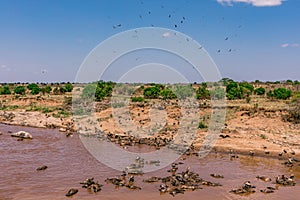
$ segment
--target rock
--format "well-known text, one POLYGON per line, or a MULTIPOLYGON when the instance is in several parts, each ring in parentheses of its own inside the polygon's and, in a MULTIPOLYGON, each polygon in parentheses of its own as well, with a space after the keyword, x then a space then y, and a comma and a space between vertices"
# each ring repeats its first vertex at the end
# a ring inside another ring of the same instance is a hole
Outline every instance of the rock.
POLYGON ((39 171, 46 170, 48 167, 45 165, 43 165, 39 167, 35 170, 39 171))
POLYGON ((66 132, 67 131, 66 128, 60 128, 59 131, 62 132, 66 132))
POLYGON ((12 137, 18 137, 24 139, 32 139, 33 138, 31 134, 27 132, 23 131, 21 131, 11 134, 12 137))
POLYGON ((256 178, 266 182, 268 182, 272 181, 271 178, 270 178, 263 176, 257 176, 256 178))
POLYGON ((78 189, 71 188, 67 193, 65 196, 70 197, 76 194, 77 192, 78 194, 78 189))
POLYGON ((268 187, 265 189, 259 191, 266 194, 273 193, 274 193, 275 188, 271 187, 268 187))
POLYGON ((224 176, 223 175, 215 174, 211 174, 209 175, 215 178, 224 178, 224 176))

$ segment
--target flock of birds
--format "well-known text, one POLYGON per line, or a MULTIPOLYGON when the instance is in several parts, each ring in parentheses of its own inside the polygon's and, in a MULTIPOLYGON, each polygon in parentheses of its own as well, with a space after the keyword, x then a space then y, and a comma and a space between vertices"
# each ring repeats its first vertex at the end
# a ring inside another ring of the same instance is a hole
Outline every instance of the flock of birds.
MULTIPOLYGON (((174 21, 172 24, 173 28, 177 29, 178 28, 183 24, 186 22, 186 18, 187 17, 183 16, 179 18, 176 15, 176 20, 178 21, 174 23, 174 21)), ((141 20, 146 17, 145 16, 145 15, 149 15, 148 16, 152 14, 153 13, 149 10, 143 15, 144 14, 139 14, 138 16, 141 20)), ((171 13, 166 15, 167 18, 172 19, 176 14, 176 12, 174 11, 171 13)), ((121 28, 123 26, 122 23, 118 23, 120 24, 113 25, 112 28, 115 29, 121 28)), ((230 48, 226 50, 224 51, 227 51, 229 53, 230 53, 237 50, 235 49, 230 48)), ((224 41, 226 41, 230 40, 231 37, 230 36, 226 36, 224 39, 224 41)), ((216 52, 219 54, 225 50, 219 49, 218 48, 216 52)), ((237 29, 241 29, 242 27, 242 25, 238 25, 237 28, 237 29)), ((164 5, 160 5, 161 9, 164 9, 165 7, 164 5)), ((154 27, 154 24, 150 24, 151 27, 154 27)), ((143 5, 144 4, 143 1, 139 2, 143 5)), ((223 20, 226 18, 222 17, 222 21, 223 20)), ((237 36, 237 34, 233 34, 236 36, 237 36)), ((187 40, 188 41, 189 41, 188 37, 187 40)))

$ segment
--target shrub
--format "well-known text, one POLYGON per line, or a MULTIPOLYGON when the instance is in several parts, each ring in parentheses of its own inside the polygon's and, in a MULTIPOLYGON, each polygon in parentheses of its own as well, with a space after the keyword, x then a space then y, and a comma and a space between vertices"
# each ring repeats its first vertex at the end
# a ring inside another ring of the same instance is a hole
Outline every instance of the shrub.
POLYGON ((196 98, 199 99, 206 99, 210 98, 210 93, 207 89, 207 84, 202 84, 202 86, 197 89, 196 94, 196 98))
POLYGON ((293 101, 289 108, 287 117, 288 121, 296 123, 300 123, 300 99, 296 99, 298 100, 293 101))
POLYGON ((51 86, 47 85, 49 86, 47 86, 43 88, 46 94, 47 92, 47 94, 51 93, 52 89, 51 86))
POLYGON ((144 89, 144 94, 145 98, 149 98, 151 99, 158 98, 160 93, 160 89, 161 89, 159 85, 154 85, 156 86, 152 86, 144 89))
POLYGON ((0 95, 7 95, 11 94, 11 92, 8 86, 2 86, 4 87, 0 87, 0 95))
POLYGON ((132 97, 131 100, 133 102, 143 102, 146 100, 144 98, 139 96, 140 97, 132 97))
POLYGON ((161 95, 164 100, 168 99, 172 99, 176 98, 176 96, 172 90, 168 88, 161 90, 160 93, 160 97, 161 95))
POLYGON ((34 83, 30 83, 32 84, 28 84, 27 87, 30 91, 31 90, 34 88, 38 88, 38 85, 34 83))
POLYGON ((243 83, 239 83, 239 86, 243 88, 247 88, 251 93, 255 90, 254 89, 253 85, 249 84, 251 83, 245 82, 241 82, 243 83))
POLYGON ((173 90, 175 94, 178 97, 176 98, 185 99, 188 97, 192 97, 194 93, 194 89, 190 86, 192 85, 176 85, 173 90))
POLYGON ((87 98, 95 98, 95 92, 97 87, 98 86, 94 83, 90 84, 87 84, 89 85, 85 86, 82 92, 82 97, 87 98))
POLYGON ((25 93, 25 87, 23 86, 16 86, 18 87, 14 88, 14 92, 15 94, 24 95, 25 93))
POLYGON ((30 84, 26 87, 32 92, 29 92, 33 95, 39 94, 41 91, 41 90, 37 84, 33 83, 31 84, 30 84))
POLYGON ((260 88, 256 88, 254 91, 255 94, 260 95, 264 95, 265 93, 265 89, 262 87, 258 87, 260 88))
POLYGON ((73 88, 73 85, 69 83, 67 83, 67 85, 66 83, 64 87, 66 92, 72 92, 73 88))
POLYGON ((59 92, 60 94, 64 94, 66 91, 65 87, 59 87, 59 92))
POLYGON ((203 123, 204 122, 199 122, 198 128, 200 129, 204 129, 208 127, 208 126, 203 123))
POLYGON ((250 103, 251 99, 251 97, 246 97, 246 102, 249 103, 250 103))
POLYGON ((227 95, 226 95, 229 100, 237 99, 241 99, 249 96, 253 92, 254 88, 252 85, 246 82, 239 83, 232 81, 231 82, 227 84, 226 89, 227 95))
POLYGON ((224 88, 219 87, 215 87, 217 88, 211 90, 210 93, 211 97, 213 98, 211 99, 221 99, 225 98, 225 96, 226 92, 224 88))
POLYGON ((116 83, 110 82, 112 81, 106 82, 105 82, 101 80, 97 82, 97 85, 95 93, 95 97, 96 101, 100 101, 104 98, 106 97, 110 97, 112 94, 113 88, 115 84, 116 83))
POLYGON ((273 97, 277 99, 280 99, 285 100, 291 97, 292 94, 291 90, 289 90, 285 88, 279 88, 277 89, 272 90, 274 91, 269 91, 267 94, 268 97, 273 97))

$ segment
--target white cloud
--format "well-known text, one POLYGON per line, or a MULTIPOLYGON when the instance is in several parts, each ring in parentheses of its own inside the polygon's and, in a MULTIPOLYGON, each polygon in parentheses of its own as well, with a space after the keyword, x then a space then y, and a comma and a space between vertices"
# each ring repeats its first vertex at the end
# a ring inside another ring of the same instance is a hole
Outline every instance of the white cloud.
POLYGON ((299 47, 299 44, 297 43, 288 44, 290 43, 285 43, 280 45, 280 46, 284 48, 289 47, 299 47))
POLYGON ((254 6, 260 7, 269 6, 278 6, 282 4, 284 2, 282 1, 287 1, 285 0, 217 0, 217 2, 223 5, 226 5, 233 6, 233 3, 245 3, 250 4, 254 6))
POLYGON ((11 67, 10 69, 7 65, 2 64, 1 67, 1 69, 8 71, 11 71, 11 67))
POLYGON ((287 43, 283 43, 285 44, 281 44, 281 47, 285 48, 289 46, 289 44, 287 43))
POLYGON ((164 37, 169 37, 170 35, 170 33, 168 32, 166 32, 161 35, 164 37))

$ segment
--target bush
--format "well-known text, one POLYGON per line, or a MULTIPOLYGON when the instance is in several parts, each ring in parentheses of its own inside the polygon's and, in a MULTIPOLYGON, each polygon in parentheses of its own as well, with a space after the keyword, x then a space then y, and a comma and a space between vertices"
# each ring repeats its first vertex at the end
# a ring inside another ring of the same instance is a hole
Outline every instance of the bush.
POLYGON ((59 87, 59 92, 60 94, 64 94, 66 91, 65 87, 59 87))
POLYGON ((28 84, 27 87, 30 91, 31 90, 35 88, 38 88, 38 85, 34 83, 30 83, 32 84, 28 84))
POLYGON ((232 87, 227 93, 227 95, 226 95, 229 100, 238 99, 242 99, 242 90, 241 92, 240 88, 236 87, 238 88, 232 87))
POLYGON ((82 92, 82 97, 87 98, 93 98, 94 100, 95 96, 95 92, 97 87, 98 86, 94 83, 90 84, 87 84, 89 85, 85 86, 82 92))
POLYGON ((240 87, 248 89, 250 92, 251 94, 254 90, 254 89, 253 85, 252 85, 247 82, 241 82, 243 83, 239 83, 239 85, 240 87))
POLYGON ((246 102, 249 103, 250 103, 251 99, 251 97, 246 97, 246 102))
POLYGON ((227 84, 226 89, 227 95, 226 95, 229 100, 237 99, 241 99, 246 97, 250 97, 248 96, 251 95, 254 90, 254 87, 250 84, 246 82, 239 83, 232 81, 231 82, 227 84))
POLYGON ((200 129, 204 129, 208 127, 208 126, 203 123, 204 122, 199 122, 198 128, 200 129))
POLYGON ((226 91, 225 90, 225 89, 219 87, 215 87, 217 88, 211 90, 210 93, 210 94, 213 100, 214 99, 221 99, 225 98, 226 91))
POLYGON ((45 93, 50 94, 52 90, 51 86, 47 85, 49 86, 47 86, 43 88, 45 92, 45 93))
POLYGON ((25 93, 25 87, 23 86, 16 86, 18 87, 14 88, 14 92, 15 94, 24 95, 25 93))
POLYGON ((73 88, 73 85, 69 83, 67 83, 67 85, 66 83, 64 87, 66 92, 72 92, 73 88))
POLYGON ((205 83, 206 84, 202 84, 202 86, 197 89, 196 94, 196 98, 199 99, 206 99, 210 98, 210 93, 207 89, 207 84, 205 83))
POLYGON ((30 84, 26 87, 32 92, 29 92, 33 95, 39 94, 41 91, 41 90, 37 84, 33 83, 31 84, 30 84))
POLYGON ((146 100, 144 98, 139 96, 140 97, 132 97, 131 100, 133 102, 143 102, 146 100))
POLYGON ((176 85, 173 90, 175 94, 178 97, 176 98, 185 99, 188 97, 192 97, 194 93, 194 89, 190 86, 192 85, 176 85))
POLYGON ((5 87, 0 87, 0 95, 7 95, 11 94, 11 92, 8 86, 3 86, 5 87))
POLYGON ((260 95, 264 95, 265 93, 265 89, 262 87, 258 87, 260 88, 256 88, 254 91, 255 94, 260 95))
POLYGON ((277 99, 280 99, 285 100, 291 97, 292 93, 291 90, 289 90, 285 88, 279 88, 277 89, 273 90, 275 91, 269 91, 267 94, 267 96, 272 98, 273 97, 277 99))
POLYGON ((172 99, 176 98, 176 96, 172 90, 168 88, 161 90, 160 93, 160 97, 161 95, 164 100, 168 99, 172 99))
POLYGON ((153 99, 158 98, 160 93, 161 87, 160 85, 154 85, 156 86, 152 86, 144 89, 144 97, 147 98, 153 99))
POLYGON ((96 101, 100 101, 104 98, 106 97, 110 97, 112 94, 113 88, 115 84, 116 83, 110 82, 112 81, 106 82, 105 82, 101 80, 97 82, 97 85, 95 93, 95 97, 96 101))
POLYGON ((288 121, 296 123, 300 123, 300 99, 298 99, 293 102, 292 103, 288 112, 288 121))

